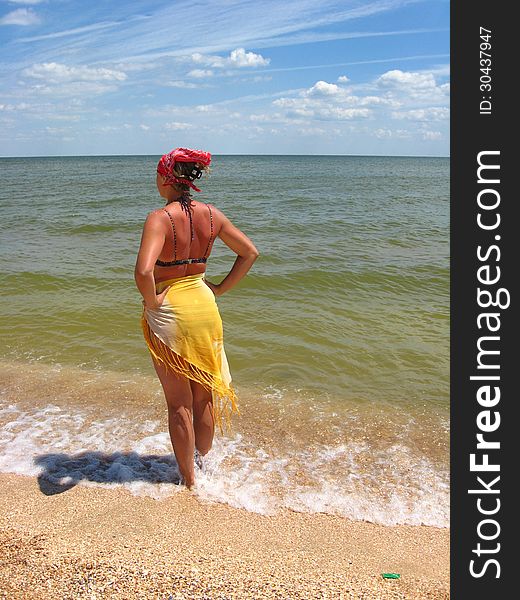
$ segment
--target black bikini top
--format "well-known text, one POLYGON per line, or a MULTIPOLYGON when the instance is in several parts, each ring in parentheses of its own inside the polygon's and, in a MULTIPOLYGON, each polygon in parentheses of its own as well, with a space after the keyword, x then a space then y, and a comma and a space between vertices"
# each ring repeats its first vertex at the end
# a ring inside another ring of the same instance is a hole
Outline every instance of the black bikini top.
MULTIPOLYGON (((207 205, 210 218, 210 237, 205 251, 203 257, 197 258, 177 259, 176 256, 177 252, 176 245, 176 231, 174 222, 171 214, 164 207, 163 209, 168 215, 172 224, 174 253, 174 260, 170 261, 162 261, 158 259, 155 264, 158 266, 171 266, 196 263, 207 263, 207 255, 213 236, 213 222, 211 209, 208 203, 207 205)), ((191 211, 189 212, 191 236, 191 240, 194 240, 194 235, 191 211)))

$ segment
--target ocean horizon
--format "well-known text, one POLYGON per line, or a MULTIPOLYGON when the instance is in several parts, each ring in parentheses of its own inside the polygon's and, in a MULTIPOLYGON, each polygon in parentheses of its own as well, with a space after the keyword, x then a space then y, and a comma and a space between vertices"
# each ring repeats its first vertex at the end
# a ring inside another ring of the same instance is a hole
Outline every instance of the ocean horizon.
MULTIPOLYGON (((212 153, 212 156, 269 156, 273 157, 280 156, 297 156, 301 157, 312 156, 323 157, 332 156, 355 157, 361 157, 368 158, 372 157, 381 158, 440 158, 449 159, 450 155, 398 155, 376 154, 364 155, 366 154, 270 154, 266 153, 260 154, 256 153, 252 154, 236 153, 212 153)), ((61 154, 55 155, 25 155, 21 156, 0 155, 0 159, 3 158, 74 158, 132 157, 141 157, 156 156, 160 157, 162 153, 129 154, 69 154, 65 155, 61 154)))

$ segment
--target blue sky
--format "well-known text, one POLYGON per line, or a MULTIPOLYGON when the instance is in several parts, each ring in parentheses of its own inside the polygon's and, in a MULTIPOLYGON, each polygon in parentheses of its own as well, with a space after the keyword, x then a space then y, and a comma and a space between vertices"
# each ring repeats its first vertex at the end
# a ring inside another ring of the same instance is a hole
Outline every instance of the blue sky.
POLYGON ((449 156, 449 1, 443 0, 245 0, 170 1, 0 0, 0 79, 0 156, 123 154, 161 154, 177 146, 204 148, 216 154, 336 154, 449 156))

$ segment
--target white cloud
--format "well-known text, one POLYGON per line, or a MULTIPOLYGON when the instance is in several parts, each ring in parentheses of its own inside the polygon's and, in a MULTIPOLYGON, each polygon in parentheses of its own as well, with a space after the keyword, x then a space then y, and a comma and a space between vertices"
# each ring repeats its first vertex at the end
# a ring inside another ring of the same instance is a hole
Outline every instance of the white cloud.
POLYGON ((299 99, 295 98, 287 98, 283 97, 277 99, 272 102, 273 105, 282 108, 286 108, 296 106, 302 102, 299 99))
POLYGON ((315 116, 315 111, 311 109, 305 108, 295 108, 287 112, 287 116, 291 118, 301 119, 304 118, 311 118, 315 116))
POLYGON ((319 118, 335 120, 348 120, 360 118, 368 118, 371 114, 370 109, 362 108, 353 108, 331 107, 329 108, 322 108, 316 111, 316 114, 319 118))
POLYGON ((376 86, 382 90, 386 90, 389 95, 407 96, 407 97, 418 100, 439 101, 446 101, 449 96, 450 87, 449 84, 438 85, 433 72, 404 72, 400 70, 391 70, 380 76, 376 81, 376 86))
POLYGON ((34 11, 30 9, 20 8, 22 9, 17 9, 8 13, 1 18, 0 19, 0 25, 14 25, 27 26, 34 25, 40 23, 40 19, 34 11))
POLYGON ((371 109, 361 108, 353 108, 317 106, 313 108, 295 108, 287 112, 287 117, 294 117, 297 119, 303 119, 328 120, 341 121, 359 119, 364 119, 370 117, 372 113, 371 109))
POLYGON ((429 107, 431 108, 419 109, 414 109, 406 111, 392 113, 392 117, 395 119, 404 119, 414 121, 440 121, 449 119, 450 113, 449 109, 445 107, 429 107))
POLYGON ((140 124, 139 126, 141 130, 146 131, 150 130, 150 127, 144 124, 140 124))
POLYGON ((94 68, 83 66, 68 66, 63 64, 51 62, 47 63, 35 64, 30 67, 23 70, 23 75, 38 79, 43 79, 48 83, 57 83, 77 81, 123 81, 128 77, 124 72, 116 70, 104 68, 94 68))
POLYGON ((379 139, 407 139, 412 137, 412 133, 409 131, 400 129, 396 130, 392 130, 384 128, 379 128, 372 132, 373 136, 379 139))
POLYGON ((382 87, 392 87, 422 89, 430 89, 436 87, 435 79, 432 73, 416 72, 404 72, 400 70, 392 70, 381 75, 377 81, 382 87))
POLYGON ((64 121, 77 122, 81 120, 81 118, 79 115, 65 114, 50 113, 45 115, 39 115, 39 118, 43 118, 47 120, 58 121, 64 121))
POLYGON ((32 118, 40 120, 51 121, 67 121, 76 122, 81 120, 80 114, 85 112, 80 103, 74 101, 62 102, 56 103, 55 101, 47 102, 40 102, 36 101, 31 103, 21 102, 17 104, 0 104, 0 111, 6 114, 15 111, 24 112, 23 119, 28 119, 32 118))
POLYGON ((244 48, 239 48, 232 51, 227 61, 229 65, 239 67, 252 67, 265 66, 270 63, 270 59, 267 59, 258 54, 251 52, 246 52, 244 48))
POLYGON ((442 133, 438 131, 425 131, 421 133, 424 140, 434 141, 442 139, 442 133))
POLYGON ((323 135, 327 133, 323 128, 315 127, 309 127, 307 128, 301 128, 297 129, 297 132, 303 135, 308 135, 319 136, 323 135))
POLYGON ((23 70, 21 75, 38 80, 30 86, 30 91, 39 94, 61 96, 81 96, 98 95, 117 90, 117 84, 126 80, 127 74, 120 70, 83 66, 70 66, 60 63, 51 62, 36 64, 23 70))
POLYGON ((165 84, 167 87, 171 87, 183 89, 194 89, 202 87, 202 84, 198 84, 193 82, 188 82, 181 80, 175 80, 169 82, 165 84))
POLYGON ((344 75, 340 76, 339 76, 337 81, 340 83, 346 83, 351 80, 346 76, 344 75))
POLYGON ((373 133, 373 135, 379 139, 390 138, 392 137, 392 131, 388 129, 382 128, 377 128, 373 133))
MULTIPOLYGON (((260 122, 268 122, 272 121, 272 116, 268 114, 254 114, 254 113, 248 116, 251 121, 260 122)), ((0 105, 0 109, 1 107, 3 105, 0 105)))
POLYGON ((298 93, 297 97, 290 98, 284 97, 274 100, 273 105, 286 111, 286 117, 298 120, 306 119, 346 121, 345 120, 367 119, 373 115, 373 111, 370 107, 396 106, 396 102, 392 99, 371 95, 364 96, 354 95, 352 91, 332 83, 320 80, 311 87, 298 93))
POLYGON ((32 107, 30 105, 26 103, 22 102, 23 103, 15 104, 0 104, 0 110, 5 111, 11 111, 26 110, 32 107))
POLYGON ((310 96, 316 95, 320 96, 329 96, 338 94, 340 88, 335 84, 328 83, 320 80, 304 93, 310 96))
MULTIPOLYGON (((204 54, 197 52, 192 54, 188 57, 183 57, 192 63, 208 66, 215 67, 219 67, 223 66, 223 58, 219 56, 202 55, 204 54)), ((183 61, 182 57, 180 60, 183 61)))
POLYGON ((385 97, 377 96, 355 96, 353 95, 348 97, 359 106, 374 105, 387 106, 395 108, 400 106, 402 104, 394 99, 385 97))
POLYGON ((242 79, 242 81, 252 81, 256 83, 259 82, 271 81, 273 76, 269 76, 265 75, 263 76, 259 75, 257 76, 242 79))
POLYGON ((278 123, 288 125, 294 124, 294 119, 290 119, 278 112, 273 113, 251 113, 248 117, 250 121, 261 123, 278 123))
POLYGON ((110 65, 112 69, 126 73, 133 72, 150 71, 156 68, 157 64, 153 62, 141 62, 137 63, 135 62, 117 62, 110 65))
POLYGON ((189 129, 193 127, 192 125, 188 123, 178 122, 169 122, 164 125, 165 128, 172 131, 185 130, 189 129))
POLYGON ((217 55, 205 55, 201 53, 193 53, 188 58, 192 62, 213 68, 255 68, 261 66, 267 66, 270 62, 270 58, 265 58, 261 55, 253 52, 248 52, 243 48, 238 48, 231 51, 229 56, 225 57, 217 55))
MULTIPOLYGON (((252 94, 196 106, 171 105, 160 107, 163 121, 174 121, 168 127, 182 134, 185 128, 190 135, 195 129, 237 139, 265 140, 274 128, 284 140, 291 139, 304 142, 310 138, 343 139, 345 143, 355 140, 365 140, 372 152, 378 143, 385 144, 385 149, 411 148, 414 143, 419 148, 423 145, 429 151, 446 141, 447 135, 445 128, 449 113, 445 96, 432 73, 413 75, 388 71, 385 85, 381 84, 381 77, 375 76, 372 81, 360 83, 350 81, 344 86, 339 81, 316 79, 305 88, 289 89, 269 94, 256 95, 252 94), (412 95, 411 90, 428 90, 428 94, 417 97, 412 95), (195 120, 184 124, 187 112, 191 110, 195 120), (430 95, 435 96, 433 103, 425 104, 430 95)), ((159 116, 156 108, 142 116, 147 119, 159 116)), ((212 68, 215 75, 222 72, 212 68)), ((201 70, 208 68, 201 63, 201 70)))
POLYGON ((353 107, 375 105, 387 105, 395 108, 401 105, 395 99, 386 97, 372 95, 362 96, 353 94, 351 90, 323 81, 319 81, 310 88, 299 92, 297 97, 293 98, 282 97, 274 101, 273 104, 280 107, 293 108, 297 107, 304 108, 320 106, 326 104, 335 103, 339 105, 347 105, 353 107))
POLYGON ((117 91, 117 86, 116 85, 92 81, 72 81, 52 85, 40 84, 36 84, 30 87, 32 92, 44 95, 57 96, 89 96, 103 94, 108 92, 117 91))
POLYGON ((203 78, 210 77, 214 74, 212 70, 202 69, 195 69, 190 71, 187 75, 190 77, 197 78, 203 78))
POLYGON ((62 135, 66 134, 70 132, 70 127, 56 127, 46 126, 44 131, 50 135, 62 135))

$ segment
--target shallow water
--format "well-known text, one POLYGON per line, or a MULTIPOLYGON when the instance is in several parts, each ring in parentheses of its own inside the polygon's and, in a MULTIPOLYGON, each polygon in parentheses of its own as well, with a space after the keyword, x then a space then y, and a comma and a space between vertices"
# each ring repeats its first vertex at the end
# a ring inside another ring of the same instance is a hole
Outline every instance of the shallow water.
MULTIPOLYGON (((420 523, 448 526, 449 212, 449 160, 433 158, 215 156, 212 173, 196 198, 216 204, 254 241, 262 254, 245 280, 217 301, 224 321, 226 352, 241 405, 233 433, 222 439, 218 433, 195 492, 207 498, 266 513, 284 505, 299 510, 327 512, 386 523, 420 523)), ((164 400, 140 330, 141 298, 132 277, 143 221, 149 211, 162 205, 154 186, 156 157, 82 157, 78 158, 0 159, 2 318, 0 445, 0 471, 45 475, 88 485, 124 485, 136 493, 164 497, 176 492, 176 466, 168 436, 164 400), (27 172, 37 184, 37 195, 27 196, 27 172)), ((218 282, 230 268, 235 257, 217 240, 207 268, 207 278, 218 282)))

